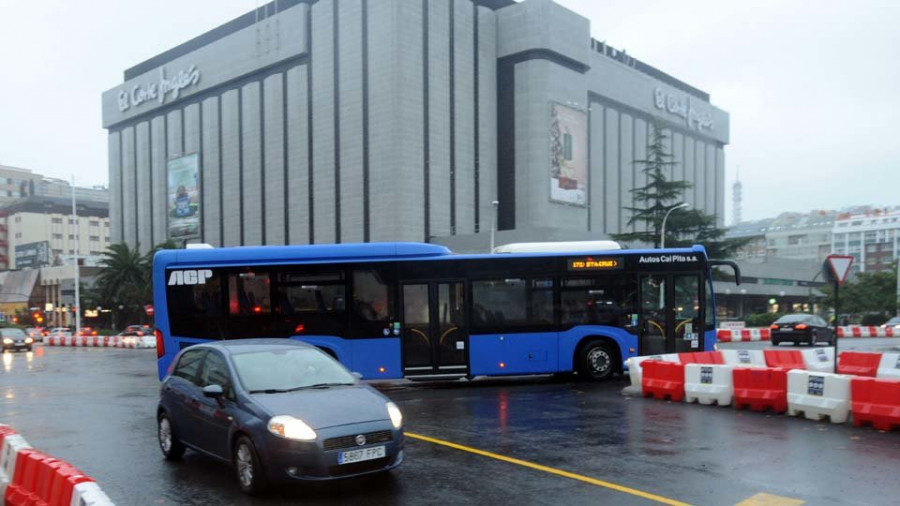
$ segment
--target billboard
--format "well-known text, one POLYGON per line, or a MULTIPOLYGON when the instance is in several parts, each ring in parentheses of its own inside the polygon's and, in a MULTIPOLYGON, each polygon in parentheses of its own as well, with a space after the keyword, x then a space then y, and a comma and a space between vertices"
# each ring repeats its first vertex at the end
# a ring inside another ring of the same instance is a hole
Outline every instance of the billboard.
POLYGON ((168 186, 168 237, 173 240, 179 241, 199 238, 200 212, 199 155, 195 153, 172 159, 167 162, 168 186))
POLYGON ((51 250, 49 245, 49 241, 42 241, 38 242, 30 243, 15 246, 15 265, 17 269, 28 268, 36 268, 51 265, 50 254, 51 250))
POLYGON ((584 111, 557 104, 551 104, 550 119, 550 145, 551 149, 550 196, 551 201, 582 206, 587 206, 587 117, 584 111))

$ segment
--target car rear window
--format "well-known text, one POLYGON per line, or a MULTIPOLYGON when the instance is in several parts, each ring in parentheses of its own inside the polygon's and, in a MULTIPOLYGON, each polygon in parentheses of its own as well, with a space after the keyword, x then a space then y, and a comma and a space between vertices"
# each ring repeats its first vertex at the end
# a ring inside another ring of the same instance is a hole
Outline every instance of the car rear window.
POLYGON ((778 319, 775 323, 796 323, 808 321, 812 317, 809 315, 787 315, 778 319))

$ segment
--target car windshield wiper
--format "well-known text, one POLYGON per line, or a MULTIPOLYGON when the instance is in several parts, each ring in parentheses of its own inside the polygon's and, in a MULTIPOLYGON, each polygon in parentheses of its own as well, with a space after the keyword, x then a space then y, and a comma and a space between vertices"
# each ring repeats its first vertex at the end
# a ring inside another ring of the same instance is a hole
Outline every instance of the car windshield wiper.
POLYGON ((341 382, 327 382, 325 383, 320 383, 309 385, 302 386, 289 389, 286 391, 293 391, 305 389, 316 389, 327 388, 333 386, 344 386, 353 385, 353 383, 341 382))
POLYGON ((294 389, 262 389, 258 390, 252 390, 248 392, 251 394, 257 394, 262 393, 266 394, 283 393, 292 391, 294 389))

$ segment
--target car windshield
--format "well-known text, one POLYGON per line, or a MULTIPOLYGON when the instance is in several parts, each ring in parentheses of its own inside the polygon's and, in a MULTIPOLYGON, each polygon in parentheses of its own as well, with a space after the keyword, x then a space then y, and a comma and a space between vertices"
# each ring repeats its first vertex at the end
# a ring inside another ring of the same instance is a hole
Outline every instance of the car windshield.
POLYGON ((786 323, 795 323, 804 322, 808 321, 811 317, 810 315, 800 314, 794 315, 785 315, 778 319, 775 323, 781 324, 786 323))
POLYGON ((240 383, 251 393, 275 393, 315 387, 323 387, 335 385, 350 385, 355 383, 355 378, 334 360, 315 349, 293 348, 235 354, 232 358, 240 383))
POLYGON ((26 337, 25 333, 21 330, 16 328, 7 328, 5 329, 0 329, 0 336, 7 338, 13 338, 26 337))
POLYGON ((888 325, 900 325, 900 317, 894 317, 892 318, 885 323, 888 325))

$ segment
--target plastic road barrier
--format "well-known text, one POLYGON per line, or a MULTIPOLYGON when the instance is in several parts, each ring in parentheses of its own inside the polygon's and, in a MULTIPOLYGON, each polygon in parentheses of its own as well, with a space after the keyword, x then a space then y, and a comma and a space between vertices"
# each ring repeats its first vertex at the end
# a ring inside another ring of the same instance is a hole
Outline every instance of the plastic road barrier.
POLYGON ((839 357, 837 369, 838 373, 867 377, 876 377, 882 356, 878 353, 870 353, 847 351, 841 353, 839 357))
POLYGON ((628 369, 631 385, 641 388, 642 384, 642 362, 649 360, 660 360, 670 362, 679 362, 678 354, 665 354, 663 355, 657 355, 634 357, 630 358, 625 362, 628 369))
POLYGON ((724 350, 720 352, 722 354, 725 364, 735 366, 747 366, 766 367, 765 355, 762 350, 724 350))
POLYGON ((684 372, 684 364, 659 360, 648 360, 642 363, 643 370, 642 385, 642 395, 646 397, 650 396, 663 400, 668 398, 675 402, 682 401, 685 393, 684 388, 685 379, 684 372))
POLYGON ((105 506, 114 504, 92 479, 66 462, 31 448, 24 439, 8 426, 0 424, 0 500, 7 506, 105 506))
POLYGON ((860 326, 845 326, 837 328, 837 336, 843 338, 859 338, 882 337, 900 337, 900 333, 896 332, 892 327, 880 328, 882 327, 860 326))
POLYGON ((720 406, 729 406, 732 402, 733 396, 732 365, 722 365, 695 363, 685 364, 685 382, 684 386, 686 402, 698 402, 704 405, 710 405, 714 403, 720 406))
POLYGON ((826 348, 817 348, 801 350, 806 368, 806 370, 814 372, 834 372, 834 348, 828 347, 826 348))
POLYGON ((720 352, 716 351, 709 352, 699 352, 681 353, 677 355, 681 364, 724 364, 723 358, 720 352))
POLYGON ((797 350, 763 350, 766 362, 768 367, 788 369, 805 369, 806 365, 803 358, 803 354, 797 350))
POLYGON ((777 368, 744 368, 740 367, 733 370, 734 406, 739 409, 748 408, 754 411, 763 411, 770 409, 777 413, 784 413, 787 409, 787 369, 777 368))
POLYGON ((4 497, 6 490, 12 479, 15 471, 17 456, 20 451, 25 449, 30 448, 26 441, 10 427, 5 425, 0 425, 0 498, 4 497))
POLYGON ((900 379, 900 353, 885 353, 881 355, 876 378, 896 378, 900 379))
POLYGON ((717 329, 717 340, 721 342, 735 342, 758 341, 769 341, 771 337, 771 333, 769 328, 748 328, 744 329, 717 329))
POLYGON ((854 377, 851 381, 851 410, 853 414, 853 424, 858 427, 870 423, 875 429, 887 431, 900 424, 900 379, 883 379, 854 377))
POLYGON ((852 377, 845 375, 820 372, 812 372, 801 370, 790 370, 788 374, 788 415, 797 416, 801 414, 807 419, 820 421, 827 416, 832 423, 845 423, 848 419, 850 411, 850 384, 852 377))

